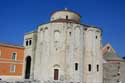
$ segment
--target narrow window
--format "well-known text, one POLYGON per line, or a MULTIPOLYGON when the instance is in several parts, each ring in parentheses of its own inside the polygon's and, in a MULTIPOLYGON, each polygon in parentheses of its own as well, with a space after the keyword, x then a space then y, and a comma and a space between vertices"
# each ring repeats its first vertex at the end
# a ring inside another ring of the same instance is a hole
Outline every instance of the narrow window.
POLYGON ((99 65, 97 63, 97 73, 99 70, 99 65))
POLYGON ((11 59, 14 60, 16 60, 16 53, 12 53, 11 59))
POLYGON ((120 76, 120 63, 118 66, 118 70, 117 75, 120 76))
POLYGON ((49 32, 48 27, 45 27, 44 33, 43 33, 45 37, 45 38, 42 39, 47 42, 49 41, 48 35, 49 37, 49 32))
POLYGON ((55 33, 55 40, 57 43, 60 39, 60 32, 59 31, 55 31, 54 35, 55 33))
POLYGON ((39 30, 42 31, 44 29, 42 28, 39 30))
POLYGON ((78 68, 78 63, 75 63, 75 69, 77 72, 78 68))
POLYGON ((96 35, 96 40, 98 38, 96 35))
POLYGON ((28 46, 28 40, 26 40, 26 46, 28 46))
POLYGON ((89 64, 88 66, 88 70, 90 73, 91 69, 91 64, 89 64))
POLYGON ((109 48, 111 47, 107 46, 107 50, 111 49, 109 48))
POLYGON ((120 83, 120 80, 118 78, 117 82, 120 83))
POLYGON ((49 28, 47 27, 45 27, 45 30, 49 28))
POLYGON ((70 37, 71 36, 71 32, 69 32, 70 37))
POLYGON ((12 64, 11 66, 10 64, 10 72, 15 72, 16 70, 16 66, 12 64))
POLYGON ((33 44, 32 43, 32 40, 29 40, 29 45, 33 44))
POLYGON ((87 31, 87 28, 85 28, 85 31, 87 31))
POLYGON ((68 16, 66 16, 66 19, 68 19, 68 16))
POLYGON ((120 72, 118 72, 117 75, 120 76, 120 72))

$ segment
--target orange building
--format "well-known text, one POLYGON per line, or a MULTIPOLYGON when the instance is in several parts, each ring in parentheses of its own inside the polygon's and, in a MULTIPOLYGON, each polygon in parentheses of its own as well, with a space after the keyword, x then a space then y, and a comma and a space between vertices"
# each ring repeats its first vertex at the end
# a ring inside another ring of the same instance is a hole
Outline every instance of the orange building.
POLYGON ((4 80, 8 80, 20 78, 22 77, 23 67, 24 53, 24 47, 23 46, 11 45, 13 44, 0 43, 0 79, 4 80))

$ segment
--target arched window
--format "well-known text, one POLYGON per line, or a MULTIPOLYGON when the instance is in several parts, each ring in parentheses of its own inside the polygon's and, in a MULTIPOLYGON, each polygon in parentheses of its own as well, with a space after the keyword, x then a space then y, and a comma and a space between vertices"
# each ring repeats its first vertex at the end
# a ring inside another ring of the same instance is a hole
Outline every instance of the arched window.
POLYGON ((88 70, 90 73, 91 69, 91 64, 89 64, 88 66, 88 70))
POLYGON ((28 46, 28 40, 26 40, 26 46, 28 46))
POLYGON ((75 69, 77 72, 78 68, 78 63, 75 63, 75 69))
POLYGON ((41 28, 40 31, 43 31, 43 28, 41 28))
POLYGON ((107 50, 111 49, 109 48, 111 47, 107 46, 107 50))
POLYGON ((68 16, 66 16, 66 21, 68 18, 68 16))
POLYGON ((76 41, 75 46, 76 48, 80 46, 80 29, 81 28, 77 27, 76 26, 74 35, 75 37, 75 43, 76 41))
POLYGON ((45 27, 45 30, 49 28, 47 27, 45 27))
POLYGON ((99 36, 96 36, 96 40, 98 37, 99 36))
POLYGON ((97 73, 99 70, 99 65, 97 63, 97 73))
POLYGON ((70 37, 71 36, 71 32, 69 32, 70 37))
POLYGON ((87 28, 83 29, 86 31, 87 31, 87 28))
POLYGON ((29 45, 33 44, 32 43, 32 40, 29 40, 29 45))
POLYGON ((57 29, 54 34, 55 36, 55 40, 56 42, 60 41, 60 33, 57 29))
POLYGON ((48 27, 45 27, 44 34, 44 39, 47 43, 49 40, 49 36, 48 38, 49 34, 48 27))

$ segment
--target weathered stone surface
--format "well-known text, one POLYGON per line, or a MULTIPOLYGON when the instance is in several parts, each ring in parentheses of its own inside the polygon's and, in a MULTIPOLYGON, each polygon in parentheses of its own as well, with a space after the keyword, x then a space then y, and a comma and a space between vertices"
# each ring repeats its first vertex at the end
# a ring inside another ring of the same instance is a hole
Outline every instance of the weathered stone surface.
MULTIPOLYGON (((24 40, 24 46, 25 44, 25 40, 32 39, 32 45, 30 46, 25 46, 26 50, 25 51, 25 57, 30 56, 32 60, 31 64, 30 79, 40 80, 41 83, 45 83, 43 82, 50 83, 85 83, 102 83, 102 69, 103 71, 102 65, 102 61, 101 42, 101 30, 97 28, 80 24, 81 23, 75 23, 71 21, 75 21, 80 22, 80 17, 77 13, 70 11, 60 11, 52 15, 51 20, 51 21, 59 19, 63 19, 63 23, 62 21, 57 22, 52 22, 38 26, 38 28, 36 32, 32 32, 25 35, 24 40), (88 71, 88 65, 91 64, 91 71, 88 71), (58 74, 56 77, 57 71, 55 75, 55 68, 58 72, 58 74), (99 71, 97 71, 97 66, 98 64, 99 71), (55 81, 55 76, 56 78, 57 81, 55 81)), ((25 72, 25 67, 24 70, 25 72)))
POLYGON ((103 77, 104 83, 125 83, 125 60, 119 57, 116 51, 112 48, 110 44, 108 44, 104 47, 103 51, 104 51, 103 57, 106 62, 103 64, 103 69, 104 67, 103 72, 103 77))

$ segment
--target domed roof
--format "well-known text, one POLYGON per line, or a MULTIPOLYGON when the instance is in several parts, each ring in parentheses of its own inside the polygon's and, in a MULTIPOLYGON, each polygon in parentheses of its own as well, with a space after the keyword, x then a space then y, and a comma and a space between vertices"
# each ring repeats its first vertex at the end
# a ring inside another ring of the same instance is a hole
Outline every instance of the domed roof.
POLYGON ((53 12, 51 15, 51 20, 50 18, 51 22, 58 22, 62 21, 65 22, 63 21, 69 22, 70 21, 71 22, 80 23, 80 14, 71 10, 68 10, 66 7, 65 10, 61 10, 53 12))
POLYGON ((57 10, 51 13, 52 16, 54 13, 55 13, 63 11, 64 12, 69 12, 74 13, 81 17, 79 13, 75 11, 71 10, 70 10, 67 8, 63 9, 65 10, 57 10))

